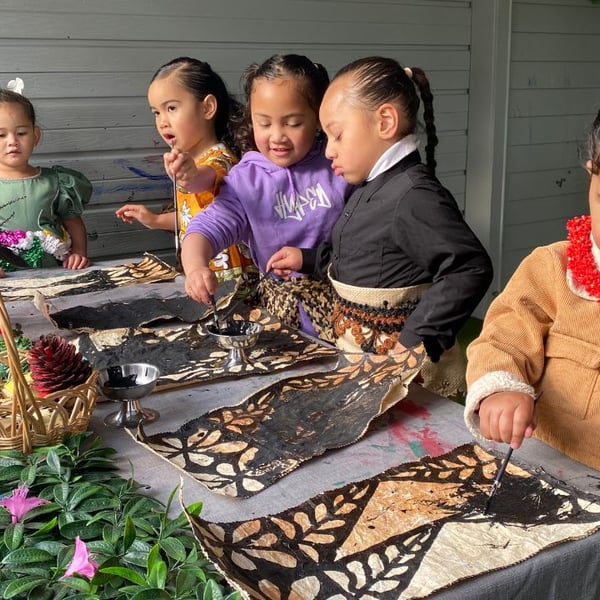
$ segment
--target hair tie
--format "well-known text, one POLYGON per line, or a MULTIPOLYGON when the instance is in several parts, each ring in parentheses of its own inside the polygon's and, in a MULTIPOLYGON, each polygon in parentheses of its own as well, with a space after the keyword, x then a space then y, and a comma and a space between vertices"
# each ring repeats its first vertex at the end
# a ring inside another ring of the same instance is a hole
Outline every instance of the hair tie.
POLYGON ((17 77, 14 79, 9 81, 7 85, 7 89, 14 92, 20 94, 21 96, 24 88, 24 82, 21 78, 17 77))
POLYGON ((412 80, 413 76, 413 74, 412 69, 408 67, 404 67, 404 71, 408 78, 412 80))

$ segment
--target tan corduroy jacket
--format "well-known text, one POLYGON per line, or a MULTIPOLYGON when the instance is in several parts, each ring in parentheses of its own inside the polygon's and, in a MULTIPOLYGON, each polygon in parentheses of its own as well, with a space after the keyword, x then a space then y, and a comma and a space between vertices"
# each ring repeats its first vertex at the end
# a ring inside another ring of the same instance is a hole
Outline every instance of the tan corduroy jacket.
POLYGON ((575 286, 567 280, 566 253, 568 242, 564 241, 536 249, 522 262, 505 288, 488 309, 481 335, 468 348, 467 384, 468 390, 465 412, 467 427, 480 438, 477 410, 481 400, 495 391, 523 391, 532 395, 543 389, 543 394, 536 407, 536 427, 534 435, 567 455, 600 470, 600 302, 585 297, 585 292, 573 290, 575 286))

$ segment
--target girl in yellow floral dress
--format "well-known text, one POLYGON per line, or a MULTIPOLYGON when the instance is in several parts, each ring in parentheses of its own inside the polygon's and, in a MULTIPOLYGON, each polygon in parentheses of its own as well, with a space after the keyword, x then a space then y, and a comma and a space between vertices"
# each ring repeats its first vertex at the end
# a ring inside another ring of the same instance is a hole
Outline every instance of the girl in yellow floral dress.
MULTIPOLYGON (((166 173, 177 182, 177 220, 179 239, 183 239, 188 223, 195 214, 205 209, 213 200, 225 175, 237 161, 235 153, 230 149, 229 122, 230 112, 237 108, 237 103, 229 94, 221 77, 213 71, 208 63, 190 57, 179 57, 160 67, 153 77, 148 90, 148 100, 155 119, 157 129, 162 138, 172 149, 163 156, 166 173)), ((211 262, 211 267, 220 281, 239 276, 252 269, 252 261, 246 246, 239 244, 222 250, 211 262)), ((117 216, 127 223, 137 221, 151 229, 175 230, 175 220, 173 212, 154 213, 142 204, 126 204, 116 211, 117 216)))

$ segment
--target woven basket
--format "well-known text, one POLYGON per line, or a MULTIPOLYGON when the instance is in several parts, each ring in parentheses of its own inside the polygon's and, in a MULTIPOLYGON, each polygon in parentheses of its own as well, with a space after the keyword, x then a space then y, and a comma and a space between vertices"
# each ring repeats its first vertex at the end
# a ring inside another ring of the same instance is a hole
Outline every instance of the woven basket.
POLYGON ((96 382, 99 373, 94 369, 86 382, 75 387, 51 393, 42 398, 36 396, 27 381, 20 365, 21 359, 12 334, 13 329, 3 300, 0 294, 0 326, 6 346, 6 357, 14 387, 10 393, 3 393, 0 399, 0 450, 20 450, 28 454, 33 448, 59 443, 67 433, 82 433, 87 430, 96 401, 98 393, 96 382))

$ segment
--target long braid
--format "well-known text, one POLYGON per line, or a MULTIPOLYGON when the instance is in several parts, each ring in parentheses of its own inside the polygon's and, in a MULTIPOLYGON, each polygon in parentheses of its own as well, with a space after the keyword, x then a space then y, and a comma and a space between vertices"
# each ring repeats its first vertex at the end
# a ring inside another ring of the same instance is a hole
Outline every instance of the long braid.
POLYGON ((435 159, 435 149, 439 141, 437 135, 434 120, 433 97, 429 82, 423 70, 412 66, 412 79, 419 91, 423 104, 423 120, 424 120, 427 143, 425 147, 426 163, 432 175, 435 175, 437 163, 435 159))

